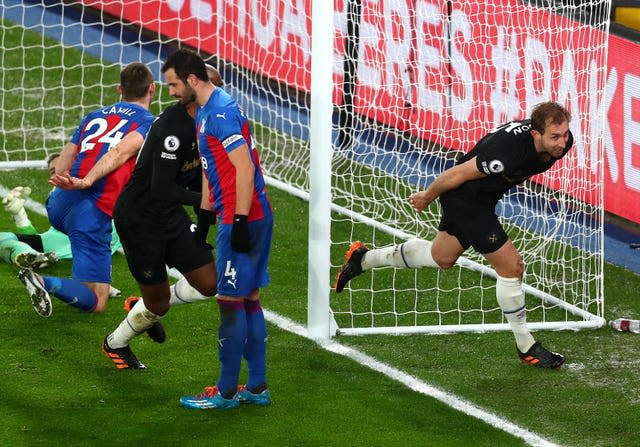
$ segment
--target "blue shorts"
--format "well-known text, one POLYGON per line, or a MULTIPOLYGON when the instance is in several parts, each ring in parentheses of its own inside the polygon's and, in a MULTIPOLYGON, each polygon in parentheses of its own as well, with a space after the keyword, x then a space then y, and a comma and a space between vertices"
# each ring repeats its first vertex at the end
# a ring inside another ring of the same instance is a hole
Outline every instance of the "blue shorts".
POLYGON ((112 222, 110 217, 96 207, 94 196, 85 191, 71 191, 56 189, 49 196, 46 206, 49 218, 53 227, 69 236, 72 255, 72 278, 84 282, 111 283, 111 242, 112 222))
POLYGON ((267 270, 271 244, 273 224, 273 216, 270 214, 263 219, 249 222, 250 244, 250 251, 246 253, 236 253, 231 249, 230 238, 233 224, 219 224, 217 229, 216 246, 216 268, 218 276, 218 294, 233 297, 247 297, 254 289, 264 287, 270 283, 270 278, 267 270))

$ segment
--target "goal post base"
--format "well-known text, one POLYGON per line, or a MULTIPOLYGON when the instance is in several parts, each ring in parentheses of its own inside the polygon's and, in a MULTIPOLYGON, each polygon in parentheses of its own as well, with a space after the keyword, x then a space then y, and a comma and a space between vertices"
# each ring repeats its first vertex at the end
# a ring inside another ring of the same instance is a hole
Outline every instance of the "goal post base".
MULTIPOLYGON (((448 325, 417 326, 395 327, 342 328, 340 328, 335 332, 335 336, 342 335, 399 335, 422 334, 446 334, 466 332, 474 332, 479 333, 511 330, 509 323, 496 323, 494 324, 470 324, 448 325)), ((531 331, 541 330, 569 330, 596 329, 606 325, 606 319, 599 317, 595 317, 591 320, 581 321, 549 322, 534 322, 526 324, 531 331)))

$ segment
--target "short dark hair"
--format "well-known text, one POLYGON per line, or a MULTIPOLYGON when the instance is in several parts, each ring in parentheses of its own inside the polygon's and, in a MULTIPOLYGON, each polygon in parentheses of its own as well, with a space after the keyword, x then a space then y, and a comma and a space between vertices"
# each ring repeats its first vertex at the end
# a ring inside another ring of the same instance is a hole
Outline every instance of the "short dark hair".
POLYGON ((531 116, 531 123, 532 129, 537 131, 543 135, 547 124, 554 124, 559 125, 566 121, 570 123, 571 115, 563 106, 555 102, 544 102, 536 105, 532 111, 531 116))
POLYGON ((46 165, 48 166, 52 161, 60 156, 60 153, 52 153, 45 158, 46 165))
POLYGON ((150 86, 153 82, 153 76, 149 68, 145 64, 138 62, 128 64, 128 65, 123 68, 120 74, 120 83, 122 90, 122 96, 124 101, 129 101, 141 99, 147 95, 150 86))
POLYGON ((190 74, 194 74, 198 78, 204 81, 208 81, 208 77, 204 60, 199 55, 192 51, 187 49, 179 49, 168 56, 161 70, 163 74, 169 69, 173 68, 177 77, 186 83, 187 79, 190 74))

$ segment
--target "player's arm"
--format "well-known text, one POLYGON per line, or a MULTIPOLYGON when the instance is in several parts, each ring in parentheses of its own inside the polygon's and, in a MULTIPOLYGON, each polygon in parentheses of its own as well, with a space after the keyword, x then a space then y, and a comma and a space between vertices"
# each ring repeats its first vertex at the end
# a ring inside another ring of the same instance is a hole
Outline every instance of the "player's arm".
POLYGON ((61 152, 57 162, 55 166, 55 175, 61 175, 68 174, 74 161, 77 154, 77 146, 69 141, 64 147, 61 152))
POLYGON ((211 210, 212 206, 209 200, 209 183, 203 168, 202 175, 201 200, 197 215, 197 223, 194 235, 195 240, 198 245, 208 249, 213 249, 213 247, 207 243, 207 236, 210 226, 214 224, 216 220, 215 215, 211 210))
POLYGON ((409 198, 410 204, 418 211, 422 211, 432 202, 441 195, 446 192, 454 189, 469 181, 486 177, 486 174, 480 171, 477 166, 476 161, 477 156, 461 164, 446 170, 433 181, 426 190, 412 194, 409 198))
POLYGON ((252 160, 250 151, 247 144, 242 144, 229 153, 229 158, 236 170, 236 206, 234 214, 239 215, 248 216, 252 203, 254 187, 254 179, 255 167, 252 160))
POLYGON ((138 131, 133 131, 128 134, 105 154, 82 179, 71 177, 68 173, 64 175, 55 175, 49 181, 52 185, 66 189, 86 189, 90 187, 97 181, 108 175, 124 164, 128 160, 137 154, 144 141, 144 137, 138 131))

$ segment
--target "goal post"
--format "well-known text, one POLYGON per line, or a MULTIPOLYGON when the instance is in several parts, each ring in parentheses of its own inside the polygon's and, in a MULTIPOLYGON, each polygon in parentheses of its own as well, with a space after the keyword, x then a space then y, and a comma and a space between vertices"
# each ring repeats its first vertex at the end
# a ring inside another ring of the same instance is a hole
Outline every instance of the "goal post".
MULTIPOLYGON (((422 189, 453 164, 455 151, 468 152, 485 133, 506 121, 525 118, 536 103, 552 99, 564 105, 573 113, 571 128, 576 141, 569 155, 554 168, 511 190, 498 205, 497 213, 523 257, 526 269, 524 280, 530 329, 573 329, 601 327, 604 323, 603 268, 603 136, 600 124, 605 118, 602 107, 606 67, 609 2, 538 2, 500 0, 488 2, 361 2, 359 36, 344 37, 358 42, 356 87, 341 87, 356 92, 352 107, 357 117, 347 137, 340 136, 333 162, 333 268, 337 271, 351 242, 358 239, 374 249, 416 237, 429 240, 435 236, 440 214, 438 205, 433 203, 425 213, 418 216, 405 201, 411 192, 422 189)), ((352 280, 341 294, 331 296, 331 308, 340 334, 363 334, 509 330, 495 299, 495 273, 479 255, 468 250, 453 269, 446 271, 431 269, 409 270, 387 268, 370 270, 352 280)))
POLYGON ((315 338, 326 338, 336 334, 406 333, 503 330, 508 328, 495 299, 495 274, 481 257, 469 250, 450 271, 377 269, 356 277, 340 295, 330 289, 350 243, 358 239, 374 249, 416 237, 429 240, 435 236, 440 214, 437 202, 418 215, 406 202, 408 195, 425 187, 489 130, 509 120, 525 118, 536 103, 553 99, 570 109, 575 143, 569 154, 552 169, 508 192, 496 211, 524 260, 529 327, 533 329, 578 329, 604 325, 603 264, 603 158, 610 0, 471 0, 333 0, 331 9, 323 0, 184 0, 167 2, 159 0, 104 2, 98 0, 32 1, 4 0, 1 5, 0 152, 0 167, 40 165, 46 156, 64 146, 80 119, 87 111, 117 100, 118 71, 125 64, 139 59, 150 65, 159 85, 155 114, 174 101, 162 85, 159 69, 167 54, 179 44, 197 50, 222 71, 226 89, 247 111, 268 183, 309 201, 308 329, 315 338))

